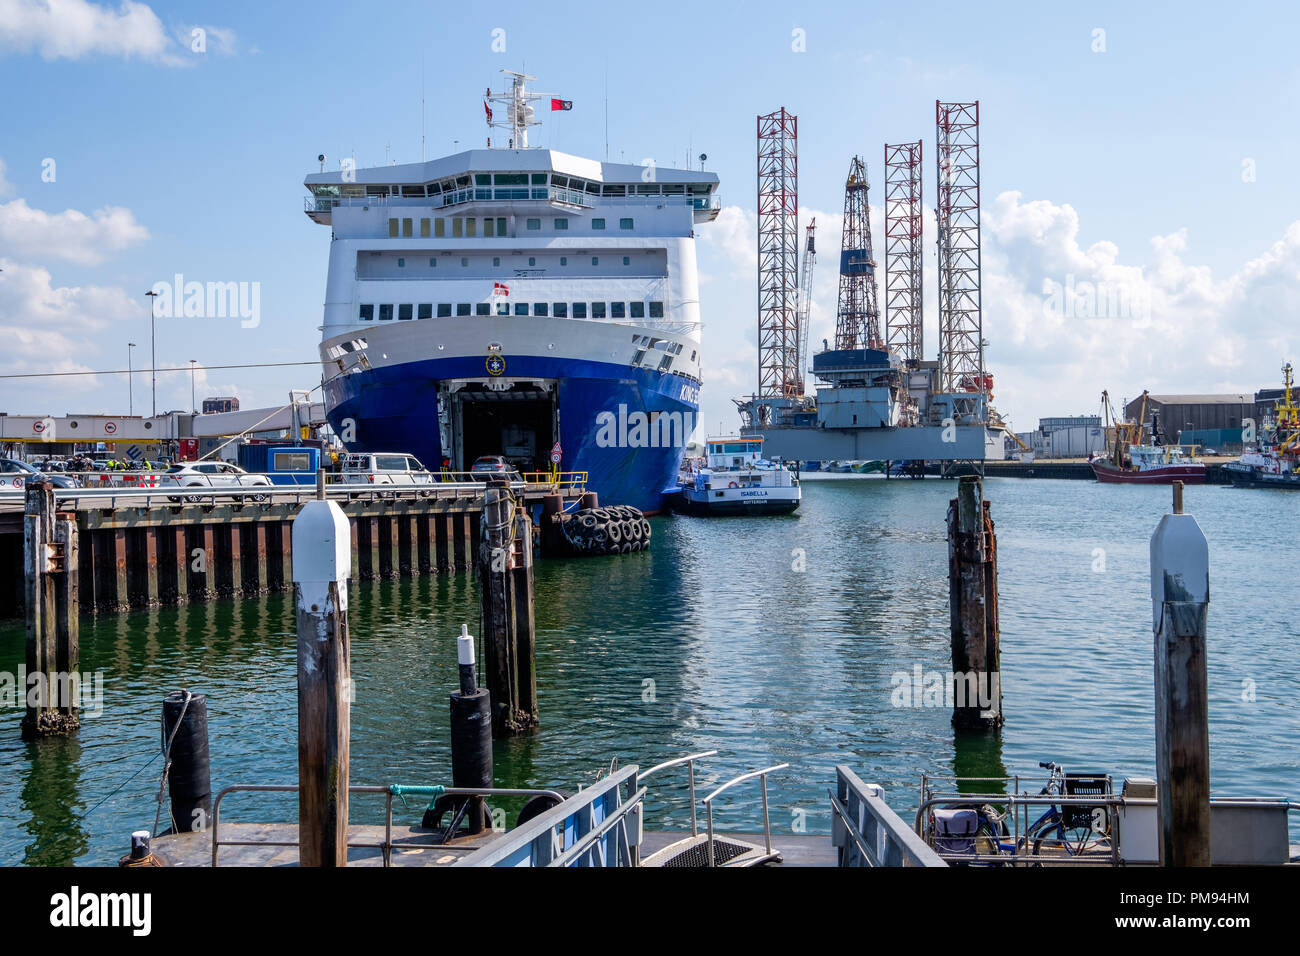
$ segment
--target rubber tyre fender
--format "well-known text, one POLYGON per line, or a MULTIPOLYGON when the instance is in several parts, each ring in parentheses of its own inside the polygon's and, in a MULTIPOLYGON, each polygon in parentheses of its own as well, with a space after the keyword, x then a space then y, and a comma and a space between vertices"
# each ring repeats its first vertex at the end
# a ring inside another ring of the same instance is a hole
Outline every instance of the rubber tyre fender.
POLYGON ((623 537, 621 523, 616 521, 610 521, 604 526, 605 538, 611 545, 617 545, 622 543, 623 537))

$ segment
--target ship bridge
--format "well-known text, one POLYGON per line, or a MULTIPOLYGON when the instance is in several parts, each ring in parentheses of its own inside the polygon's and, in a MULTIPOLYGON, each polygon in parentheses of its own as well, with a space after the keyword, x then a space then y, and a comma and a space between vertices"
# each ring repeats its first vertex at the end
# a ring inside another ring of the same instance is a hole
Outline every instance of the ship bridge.
POLYGON ((422 207, 438 210, 461 207, 536 204, 540 208, 580 211, 602 206, 690 207, 695 223, 715 220, 720 211, 719 181, 716 174, 700 170, 596 161, 548 149, 474 149, 426 162, 308 174, 304 183, 311 195, 305 199, 305 212, 315 223, 332 224, 334 211, 341 206, 422 207))

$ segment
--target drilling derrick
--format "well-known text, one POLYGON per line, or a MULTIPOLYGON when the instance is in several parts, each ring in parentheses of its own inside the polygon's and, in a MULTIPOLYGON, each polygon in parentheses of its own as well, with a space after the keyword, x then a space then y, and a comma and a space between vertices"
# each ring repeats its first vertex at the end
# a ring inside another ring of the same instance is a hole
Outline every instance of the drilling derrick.
POLYGON ((886 335, 887 348, 912 366, 923 359, 922 190, 921 172, 922 142, 885 145, 886 335))
POLYGON ((869 220, 868 187, 865 164, 860 157, 854 157, 846 183, 836 335, 836 349, 882 348, 877 300, 877 289, 869 220))
POLYGON ((980 268, 978 103, 944 103, 936 101, 938 261, 939 265, 940 391, 956 394, 967 393, 967 397, 954 403, 954 415, 969 422, 986 421, 990 378, 985 372, 982 330, 980 268))
POLYGON ((799 351, 797 201, 797 117, 782 108, 775 112, 757 117, 758 240, 759 398, 788 397, 802 394, 803 381, 799 351))
POLYGON ((798 323, 799 335, 796 367, 800 374, 800 394, 806 394, 802 378, 810 358, 809 345, 810 311, 812 292, 812 282, 816 258, 815 245, 815 217, 805 229, 806 237, 800 275, 798 306, 798 323))

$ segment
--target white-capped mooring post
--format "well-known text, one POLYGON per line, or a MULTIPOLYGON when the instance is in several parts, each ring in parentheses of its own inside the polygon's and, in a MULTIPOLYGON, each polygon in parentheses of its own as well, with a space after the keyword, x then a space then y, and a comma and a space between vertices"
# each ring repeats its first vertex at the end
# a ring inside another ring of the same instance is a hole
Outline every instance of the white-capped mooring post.
POLYGON ((292 524, 292 568, 296 599, 298 691, 299 825, 300 866, 345 866, 347 861, 348 796, 350 760, 350 650, 347 616, 347 581, 351 567, 351 540, 349 522, 337 502, 313 499, 304 505, 292 524))
POLYGON ((1193 515, 1183 514, 1183 483, 1173 482, 1173 513, 1163 516, 1150 541, 1151 590, 1153 609, 1156 743, 1161 866, 1207 866, 1211 863, 1208 704, 1206 642, 1209 595, 1208 543, 1193 515))

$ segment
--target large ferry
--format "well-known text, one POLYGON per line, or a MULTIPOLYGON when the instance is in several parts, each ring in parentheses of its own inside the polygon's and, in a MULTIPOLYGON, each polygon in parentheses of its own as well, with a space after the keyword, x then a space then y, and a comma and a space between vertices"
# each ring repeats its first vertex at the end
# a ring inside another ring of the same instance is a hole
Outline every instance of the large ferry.
POLYGON ((425 162, 309 174, 307 216, 332 228, 321 350, 327 415, 333 428, 351 452, 404 450, 431 468, 466 470, 481 455, 503 455, 522 470, 546 470, 558 445, 561 471, 586 472, 588 485, 610 504, 627 504, 651 513, 662 510, 664 492, 674 488, 685 445, 694 429, 700 382, 700 309, 694 238, 695 225, 716 219, 720 208, 717 175, 700 170, 597 161, 527 144, 539 103, 567 110, 569 103, 527 88, 533 77, 507 71, 510 89, 483 102, 490 127, 503 129, 503 142, 425 162))

